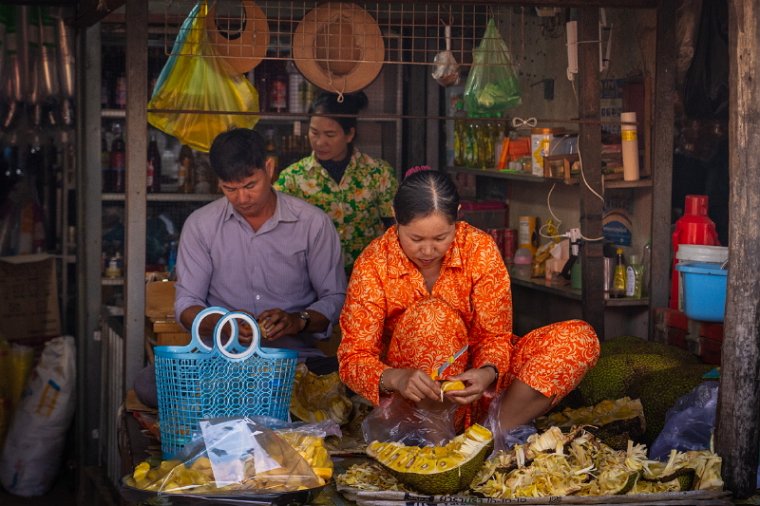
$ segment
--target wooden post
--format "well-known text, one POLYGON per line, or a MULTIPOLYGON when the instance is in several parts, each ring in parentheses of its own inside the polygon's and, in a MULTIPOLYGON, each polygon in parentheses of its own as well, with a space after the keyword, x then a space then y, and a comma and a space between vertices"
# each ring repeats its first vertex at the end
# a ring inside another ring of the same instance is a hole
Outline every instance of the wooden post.
MULTIPOLYGON (((586 120, 579 125, 579 141, 585 178, 597 194, 602 195, 600 105, 599 52, 599 34, 598 30, 599 12, 598 7, 579 8, 578 35, 578 53, 579 69, 577 85, 580 120, 586 120)), ((583 317, 595 330, 602 341, 605 337, 604 320, 605 301, 604 297, 603 246, 601 241, 585 242, 582 252, 582 305, 583 317)), ((586 237, 602 237, 603 201, 588 188, 582 184, 580 208, 581 230, 586 237)))
POLYGON ((126 125, 126 139, 127 145, 126 162, 125 229, 125 308, 124 331, 125 389, 131 388, 137 374, 144 365, 145 285, 146 218, 147 214, 146 186, 147 144, 147 63, 148 28, 148 0, 133 0, 126 4, 126 26, 128 35, 126 42, 127 96, 126 125))
POLYGON ((649 335, 654 336, 654 308, 668 306, 670 289, 671 253, 672 249, 671 228, 672 175, 674 137, 673 133, 675 112, 673 102, 676 68, 676 11, 679 0, 664 0, 658 4, 657 15, 657 38, 655 82, 654 113, 652 215, 651 235, 652 255, 650 267, 650 314, 649 335))
POLYGON ((757 211, 760 207, 760 124, 760 89, 755 78, 760 69, 760 24, 756 21, 760 15, 760 1, 732 0, 729 4, 729 63, 730 102, 729 134, 730 144, 729 175, 730 187, 729 264, 727 300, 722 351, 721 374, 715 437, 716 449, 723 459, 722 472, 725 483, 737 498, 746 498, 754 493, 756 486, 756 472, 758 465, 758 434, 760 414, 760 375, 758 369, 760 354, 760 280, 757 267, 760 256, 760 227, 756 227, 757 211))

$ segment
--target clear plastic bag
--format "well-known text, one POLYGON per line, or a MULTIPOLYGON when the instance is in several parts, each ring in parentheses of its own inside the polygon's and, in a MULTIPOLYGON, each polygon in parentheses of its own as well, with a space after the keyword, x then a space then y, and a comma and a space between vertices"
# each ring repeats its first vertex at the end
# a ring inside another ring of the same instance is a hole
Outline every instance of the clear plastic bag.
POLYGON ((276 432, 249 418, 223 418, 200 421, 201 436, 188 444, 182 459, 166 460, 153 467, 147 461, 137 465, 133 473, 124 480, 126 485, 146 491, 175 494, 222 495, 232 493, 283 493, 319 487, 325 485, 325 480, 319 478, 312 467, 296 448, 276 432))
POLYGON ((258 112, 258 92, 243 74, 236 74, 224 59, 214 56, 204 24, 208 11, 207 2, 200 2, 193 9, 181 27, 170 56, 157 81, 148 108, 178 112, 148 112, 148 122, 160 130, 179 139, 181 143, 203 152, 208 152, 212 142, 217 135, 234 127, 254 128, 259 116, 239 113, 258 112))
POLYGON ((501 451, 507 451, 517 444, 525 444, 530 436, 537 433, 536 427, 532 424, 520 425, 507 430, 502 430, 499 418, 501 400, 506 391, 506 389, 495 398, 489 406, 488 414, 483 425, 492 432, 494 439, 494 453, 501 451))
POLYGON ((473 52, 473 65, 470 71, 466 82, 464 96, 467 111, 470 116, 491 117, 499 117, 508 109, 521 105, 520 86, 512 63, 509 49, 500 34, 494 20, 490 19, 481 43, 473 52))
POLYGON ((345 385, 341 381, 337 371, 324 375, 317 375, 307 369, 306 363, 302 363, 297 366, 290 406, 290 413, 305 422, 318 422, 331 419, 341 425, 349 422, 353 406, 351 400, 347 397, 345 385))
POLYGON ((395 393, 391 395, 381 398, 380 403, 362 422, 362 430, 365 441, 369 443, 373 441, 388 442, 399 442, 409 446, 439 446, 445 444, 456 435, 454 416, 457 408, 457 404, 442 404, 440 410, 432 410, 423 408, 395 393))

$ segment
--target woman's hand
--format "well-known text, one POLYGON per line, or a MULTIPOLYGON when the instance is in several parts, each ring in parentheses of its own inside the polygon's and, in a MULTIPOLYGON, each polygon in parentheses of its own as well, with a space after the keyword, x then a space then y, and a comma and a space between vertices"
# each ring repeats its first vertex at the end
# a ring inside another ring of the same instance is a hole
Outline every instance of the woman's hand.
POLYGON ((417 369, 386 369, 382 376, 382 385, 387 389, 391 391, 397 392, 403 397, 414 402, 419 402, 426 399, 440 402, 441 396, 441 391, 439 383, 431 379, 429 375, 422 371, 417 369))
POLYGON ((456 403, 462 405, 468 404, 478 400, 496 379, 497 375, 496 371, 491 367, 470 369, 456 376, 447 379, 450 380, 457 380, 462 381, 465 385, 465 389, 445 392, 444 396, 456 403))
POLYGON ((272 341, 280 338, 284 336, 295 335, 301 331, 305 321, 301 319, 295 314, 291 314, 279 309, 270 309, 264 311, 258 315, 257 321, 261 331, 263 340, 272 341))

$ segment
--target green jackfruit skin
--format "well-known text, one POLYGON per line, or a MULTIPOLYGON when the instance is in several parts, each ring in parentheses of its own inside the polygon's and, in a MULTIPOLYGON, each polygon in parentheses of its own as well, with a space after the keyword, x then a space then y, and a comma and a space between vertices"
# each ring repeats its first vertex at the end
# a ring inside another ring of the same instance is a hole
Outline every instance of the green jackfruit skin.
POLYGON ((651 372, 666 369, 682 366, 682 362, 675 358, 654 354, 638 354, 632 355, 616 354, 600 358, 594 368, 589 371, 578 386, 582 404, 592 406, 605 399, 614 400, 627 396, 637 399, 636 395, 631 394, 631 386, 639 383, 640 379, 651 372))
POLYGON ((486 458, 492 452, 493 444, 486 445, 472 458, 457 467, 440 473, 430 474, 405 473, 397 471, 387 466, 383 466, 388 470, 400 481, 423 493, 433 495, 445 495, 454 494, 469 487, 473 479, 482 466, 486 458))
POLYGON ((653 371, 644 375, 632 387, 631 397, 635 396, 641 399, 646 421, 646 429, 644 435, 644 441, 649 445, 654 441, 664 427, 666 413, 680 397, 688 393, 705 380, 701 377, 715 366, 705 364, 694 364, 653 371))
POLYGON ((656 354, 674 358, 686 363, 700 363, 698 357, 686 350, 660 342, 650 341, 634 336, 619 336, 602 342, 600 349, 600 357, 621 354, 656 354))

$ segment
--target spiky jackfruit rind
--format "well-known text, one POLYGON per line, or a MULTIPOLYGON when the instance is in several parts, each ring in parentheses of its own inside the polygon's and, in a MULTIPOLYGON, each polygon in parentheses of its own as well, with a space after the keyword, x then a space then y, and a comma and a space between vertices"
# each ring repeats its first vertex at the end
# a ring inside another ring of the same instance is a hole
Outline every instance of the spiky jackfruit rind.
POLYGON ((684 363, 699 363, 698 357, 686 350, 670 345, 664 343, 646 340, 635 336, 618 336, 602 342, 600 348, 600 357, 603 357, 620 354, 628 355, 637 354, 655 354, 670 357, 678 360, 684 363))
POLYGON ((538 431, 547 430, 551 425, 566 430, 579 426, 584 426, 587 431, 593 433, 606 444, 616 450, 625 450, 629 440, 639 441, 644 433, 646 425, 643 407, 639 399, 632 399, 628 396, 613 401, 605 400, 593 406, 574 409, 569 408, 536 419, 535 423, 538 431))
POLYGON ((679 490, 684 491, 692 490, 693 489, 696 477, 696 472, 693 468, 683 467, 665 476, 659 476, 656 478, 651 478, 643 477, 642 480, 647 481, 665 483, 677 481, 679 488, 679 490))
POLYGON ((637 471, 638 472, 631 472, 625 482, 623 486, 611 495, 624 495, 631 491, 638 481, 642 477, 642 473, 637 471))
POLYGON ((393 452, 390 444, 398 447, 398 443, 371 443, 367 449, 367 454, 375 459, 401 482, 424 494, 437 495, 454 494, 469 487, 472 480, 493 448, 493 437, 488 429, 475 424, 447 444, 441 447, 425 448, 411 446, 398 448, 398 452, 393 452), (414 467, 415 471, 405 471, 398 468, 404 466, 411 468, 417 455, 424 452, 436 456, 428 458, 433 462, 442 462, 449 458, 450 465, 452 457, 456 461, 445 470, 439 472, 437 464, 423 469, 419 464, 414 467), (463 441, 467 441, 472 450, 468 455, 463 455, 455 450, 463 441), (391 459, 400 452, 406 452, 410 454, 395 459, 396 465, 392 464, 391 459), (401 460, 401 466, 397 465, 401 460))

